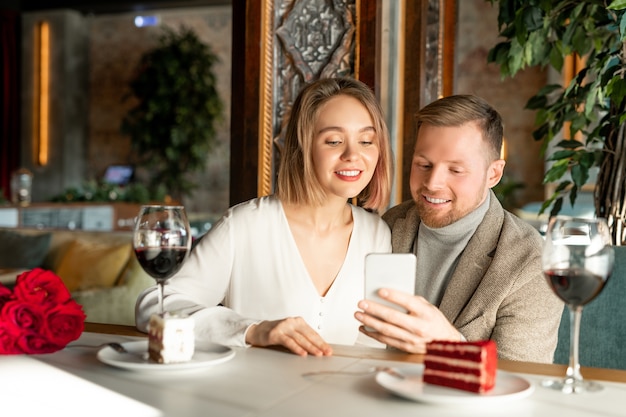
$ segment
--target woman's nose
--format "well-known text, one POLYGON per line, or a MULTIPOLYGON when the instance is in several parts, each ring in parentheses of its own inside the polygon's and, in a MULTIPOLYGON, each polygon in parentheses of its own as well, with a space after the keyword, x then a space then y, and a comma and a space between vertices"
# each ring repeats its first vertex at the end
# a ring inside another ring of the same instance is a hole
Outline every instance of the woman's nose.
POLYGON ((358 154, 357 150, 355 146, 348 142, 347 141, 345 147, 341 156, 343 160, 345 160, 349 161, 354 160, 358 158, 358 154))

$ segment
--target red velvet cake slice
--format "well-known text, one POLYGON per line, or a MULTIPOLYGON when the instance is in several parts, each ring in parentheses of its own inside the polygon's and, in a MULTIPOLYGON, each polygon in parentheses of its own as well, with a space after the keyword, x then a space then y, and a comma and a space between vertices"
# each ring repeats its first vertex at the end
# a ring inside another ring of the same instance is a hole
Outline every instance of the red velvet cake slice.
POLYGON ((467 342, 434 341, 427 344, 427 350, 424 360, 423 382, 479 393, 485 393, 494 388, 497 364, 497 351, 495 342, 488 340, 483 341, 467 342))

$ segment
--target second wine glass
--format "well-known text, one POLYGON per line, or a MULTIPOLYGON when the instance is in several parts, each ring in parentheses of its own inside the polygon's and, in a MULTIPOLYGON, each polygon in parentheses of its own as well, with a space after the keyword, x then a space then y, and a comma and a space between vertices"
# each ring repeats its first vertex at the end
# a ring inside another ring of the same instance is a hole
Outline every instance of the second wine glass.
POLYGON ((544 273, 553 292, 566 303, 570 312, 570 356, 565 379, 544 381, 543 385, 567 393, 595 392, 603 388, 596 382, 584 380, 580 372, 579 352, 579 341, 580 323, 583 307, 590 302, 601 292, 613 269, 614 257, 608 225, 604 219, 586 219, 557 216, 550 220, 546 234, 542 260, 544 273))
POLYGON ((169 278, 179 271, 190 250, 192 241, 189 223, 183 206, 145 205, 140 208, 134 231, 133 246, 138 261, 146 273, 156 280, 158 288, 158 297, 159 313, 164 314, 163 300, 164 284, 169 278))

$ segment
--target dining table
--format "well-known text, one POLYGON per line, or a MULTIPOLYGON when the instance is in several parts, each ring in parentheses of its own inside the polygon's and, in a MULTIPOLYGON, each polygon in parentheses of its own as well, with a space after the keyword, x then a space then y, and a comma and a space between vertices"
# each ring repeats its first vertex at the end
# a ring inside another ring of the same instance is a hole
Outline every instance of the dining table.
MULTIPOLYGON (((333 345, 333 355, 321 357, 295 355, 278 348, 212 346, 212 358, 185 364, 159 364, 148 361, 142 356, 147 346, 147 336, 131 326, 87 323, 81 337, 61 350, 49 354, 0 356, 0 408, 2 416, 130 416, 134 417, 151 416, 196 417, 202 416, 247 417, 417 416, 626 416, 626 371, 585 367, 580 368, 584 377, 599 382, 604 388, 596 393, 568 394, 543 387, 542 382, 549 377, 564 377, 566 366, 499 360, 495 394, 478 394, 423 384, 419 377, 423 368, 423 355, 370 347, 333 345), (107 344, 114 342, 128 348, 129 352, 120 354, 107 344)), ((202 346, 196 346, 198 355, 207 354, 202 346)))

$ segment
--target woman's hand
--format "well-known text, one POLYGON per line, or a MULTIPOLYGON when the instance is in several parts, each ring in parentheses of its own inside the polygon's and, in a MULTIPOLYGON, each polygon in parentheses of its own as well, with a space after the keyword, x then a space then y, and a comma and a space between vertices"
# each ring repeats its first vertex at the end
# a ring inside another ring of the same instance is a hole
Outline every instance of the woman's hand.
POLYGON ((435 340, 449 340, 458 341, 462 340, 462 335, 447 319, 439 309, 420 296, 416 296, 391 289, 381 288, 378 293, 381 298, 392 302, 406 309, 407 313, 402 312, 369 300, 361 300, 357 306, 364 311, 355 313, 355 318, 365 325, 359 329, 365 334, 385 344, 410 353, 426 353, 426 343, 435 340), (374 332, 363 327, 374 328, 374 332))
POLYGON ((319 334, 312 329, 301 317, 291 317, 289 318, 272 321, 264 321, 250 327, 246 334, 246 342, 255 346, 266 346, 279 345, 285 347, 295 354, 302 356, 309 354, 316 356, 328 356, 332 355, 332 348, 321 338, 319 334))

